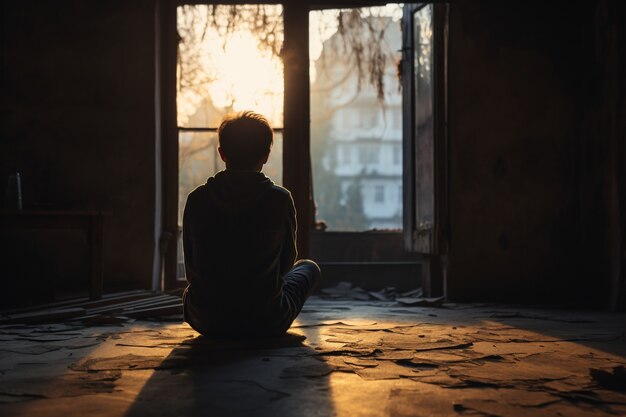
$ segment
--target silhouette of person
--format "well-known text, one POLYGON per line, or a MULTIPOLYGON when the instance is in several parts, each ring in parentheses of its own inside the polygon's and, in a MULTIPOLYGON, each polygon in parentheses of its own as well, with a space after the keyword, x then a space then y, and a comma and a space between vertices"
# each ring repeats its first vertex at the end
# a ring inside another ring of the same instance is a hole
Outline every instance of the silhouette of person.
POLYGON ((273 142, 273 131, 265 117, 257 113, 246 111, 234 116, 225 118, 218 129, 219 155, 227 166, 189 194, 184 211, 183 226, 183 240, 186 275, 188 284, 183 296, 185 322, 204 336, 245 338, 281 335, 285 333, 301 310, 322 275, 316 262, 304 259, 296 262, 296 215, 293 200, 289 191, 275 184, 260 171, 267 161, 273 142))

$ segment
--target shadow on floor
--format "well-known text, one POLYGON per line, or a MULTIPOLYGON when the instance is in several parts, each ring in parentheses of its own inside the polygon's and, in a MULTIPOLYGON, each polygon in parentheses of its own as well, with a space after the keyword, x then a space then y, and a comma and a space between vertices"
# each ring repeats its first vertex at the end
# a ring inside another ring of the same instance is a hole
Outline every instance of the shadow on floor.
POLYGON ((269 416, 298 414, 307 416, 324 415, 333 415, 328 379, 331 369, 322 361, 315 359, 315 351, 303 344, 304 336, 289 333, 279 338, 235 341, 213 340, 200 336, 174 349, 148 380, 127 412, 126 417, 167 415, 190 416, 269 416), (312 378, 302 378, 301 370, 303 366, 311 373, 312 378))

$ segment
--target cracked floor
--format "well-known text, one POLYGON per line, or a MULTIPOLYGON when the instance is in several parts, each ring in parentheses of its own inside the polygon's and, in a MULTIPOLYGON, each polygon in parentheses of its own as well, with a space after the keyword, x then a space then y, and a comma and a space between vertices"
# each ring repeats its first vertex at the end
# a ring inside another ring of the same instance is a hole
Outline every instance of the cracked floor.
POLYGON ((440 308, 402 306, 394 302, 338 301, 312 297, 285 338, 253 341, 220 341, 204 339, 176 317, 161 321, 126 321, 118 325, 86 326, 76 323, 37 325, 6 325, 0 327, 0 415, 5 416, 217 416, 521 416, 626 416, 626 314, 536 309, 489 305, 445 304, 440 308))

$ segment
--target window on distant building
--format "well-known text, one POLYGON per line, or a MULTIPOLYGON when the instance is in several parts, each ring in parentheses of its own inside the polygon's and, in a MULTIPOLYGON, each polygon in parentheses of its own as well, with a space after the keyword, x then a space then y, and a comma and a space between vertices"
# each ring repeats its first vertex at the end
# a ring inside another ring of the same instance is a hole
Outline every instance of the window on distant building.
POLYGON ((374 145, 359 145, 358 156, 359 163, 364 164, 373 164, 378 162, 378 147, 374 145))
POLYGON ((349 109, 343 109, 335 112, 335 121, 333 124, 343 129, 347 129, 351 128, 353 124, 352 120, 354 116, 349 109))
POLYGON ((395 129, 401 129, 402 127, 402 115, 400 111, 394 111, 392 114, 392 127, 395 129))
POLYGON ((374 201, 377 203, 384 203, 385 199, 385 189, 384 185, 375 185, 374 192, 374 201))
POLYGON ((402 150, 400 145, 394 145, 393 148, 393 164, 396 165, 400 165, 402 162, 402 150))
POLYGON ((361 121, 361 127, 367 129, 371 129, 376 127, 377 125, 377 119, 378 115, 377 111, 371 110, 373 109, 367 109, 369 110, 365 110, 361 111, 360 115, 361 121))
POLYGON ((339 157, 342 164, 350 164, 351 162, 351 150, 350 146, 346 144, 343 144, 339 146, 339 157))

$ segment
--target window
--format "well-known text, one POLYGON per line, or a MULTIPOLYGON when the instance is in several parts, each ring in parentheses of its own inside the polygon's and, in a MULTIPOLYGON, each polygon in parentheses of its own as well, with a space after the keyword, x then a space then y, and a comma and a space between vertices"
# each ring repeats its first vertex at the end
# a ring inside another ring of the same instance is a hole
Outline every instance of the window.
POLYGON ((402 150, 400 145, 393 145, 393 164, 396 165, 400 165, 402 162, 402 150))
POLYGON ((404 42, 402 66, 403 81, 403 102, 405 118, 403 127, 404 135, 404 148, 411 157, 404 157, 405 199, 405 206, 411 205, 404 212, 405 249, 425 254, 439 254, 446 251, 448 236, 444 233, 445 221, 447 214, 447 124, 447 39, 448 5, 444 3, 428 3, 426 4, 405 4, 404 9, 403 28, 404 42))
MULTIPOLYGON (((446 167, 436 167, 435 162, 441 159, 435 140, 446 136, 438 126, 445 126, 445 69, 447 4, 389 4, 385 6, 315 10, 317 3, 307 1, 278 4, 182 5, 166 2, 162 10, 161 28, 163 35, 159 58, 163 62, 159 95, 163 135, 163 238, 176 233, 186 196, 194 188, 223 167, 217 152, 216 130, 223 114, 250 107, 271 118, 276 133, 275 142, 266 173, 278 183, 282 183, 283 83, 288 95, 288 130, 286 177, 299 211, 299 245, 308 239, 314 204, 316 208, 315 220, 325 220, 328 231, 364 231, 372 228, 404 230, 406 236, 429 236, 441 217, 442 204, 436 190, 446 190, 446 167), (382 95, 364 77, 359 89, 359 73, 352 54, 337 48, 343 44, 338 24, 340 16, 353 17, 356 11, 362 24, 352 33, 366 55, 376 46, 368 27, 384 31, 380 52, 384 55, 382 95), (222 7, 236 12, 235 32, 204 30, 208 18, 222 7), (274 30, 266 36, 261 47, 244 20, 262 10, 270 19, 274 30), (284 36, 290 36, 284 59, 296 63, 288 66, 286 82, 282 79, 283 60, 272 61, 271 56, 282 48, 284 36), (307 68, 303 62, 306 38, 309 42, 309 81, 293 68, 307 68), (246 79, 258 81, 262 77, 264 88, 232 82, 246 79), (257 62, 243 65, 237 54, 254 56, 257 62), (306 127, 310 127, 310 160, 307 149, 296 144, 307 143, 306 127), (310 114, 306 116, 301 98, 309 96, 310 114), (396 74, 401 57, 402 89, 396 74), (398 204, 380 204, 394 200, 394 189, 398 189, 398 204), (221 62, 238 64, 225 70, 218 67, 221 62), (239 96, 241 90, 255 93, 246 97, 239 96), (252 70, 252 76, 240 75, 242 70, 252 70), (276 75, 258 74, 268 68, 276 75), (387 207, 397 214, 388 218, 387 207), (363 126, 364 118, 376 122, 363 126), (264 107, 268 103, 279 103, 279 106, 264 107), (210 54, 204 49, 217 46, 210 54), (431 228, 420 234, 422 226, 431 228), (384 183, 383 189, 372 186, 384 183)), ((165 254, 165 282, 170 282, 176 259, 176 244, 168 244, 175 249, 165 254)), ((405 248, 431 253, 413 242, 405 248)))
POLYGON ((377 203, 384 203, 385 201, 385 189, 384 185, 375 185, 374 190, 374 201, 377 203))
POLYGON ((360 112, 360 127, 365 129, 369 129, 376 128, 378 124, 377 122, 378 114, 377 112, 370 109, 366 109, 360 112))
POLYGON ((345 144, 340 144, 342 145, 339 145, 340 156, 340 160, 342 164, 346 164, 347 165, 351 163, 351 149, 349 145, 345 144))
POLYGON ((378 162, 378 147, 374 145, 359 145, 358 150, 358 159, 360 164, 374 164, 378 162))
POLYGON ((402 127, 402 115, 400 111, 394 111, 392 117, 392 125, 393 129, 401 129, 402 127))
POLYGON ((417 191, 418 226, 425 226, 432 224, 434 212, 433 194, 434 190, 434 154, 433 92, 433 58, 432 37, 433 33, 432 22, 432 5, 426 5, 414 13, 413 22, 414 26, 413 30, 415 51, 414 58, 414 73, 415 99, 416 105, 414 109, 416 152, 420 160, 416 167, 417 171, 416 179, 417 191))
POLYGON ((402 219, 393 213, 381 210, 380 204, 385 201, 385 190, 371 183, 383 178, 401 188, 402 173, 394 165, 395 158, 402 159, 402 155, 390 155, 387 143, 401 143, 402 97, 397 74, 397 64, 402 46, 401 20, 403 7, 397 3, 386 6, 322 10, 309 12, 311 141, 313 196, 317 208, 316 219, 325 221, 328 231, 363 231, 384 223, 383 228, 402 229, 402 219), (367 63, 374 56, 378 56, 383 65, 378 68, 383 85, 371 86, 367 63), (343 142, 332 166, 325 167, 322 161, 331 159, 324 156, 335 151, 329 143, 343 142), (350 49, 355 40, 360 47, 350 49), (359 64, 366 72, 359 73, 359 64), (341 184, 350 184, 340 191, 341 184), (337 25, 341 18, 342 28, 337 25), (398 128, 392 128, 397 121, 398 128))

